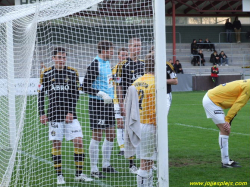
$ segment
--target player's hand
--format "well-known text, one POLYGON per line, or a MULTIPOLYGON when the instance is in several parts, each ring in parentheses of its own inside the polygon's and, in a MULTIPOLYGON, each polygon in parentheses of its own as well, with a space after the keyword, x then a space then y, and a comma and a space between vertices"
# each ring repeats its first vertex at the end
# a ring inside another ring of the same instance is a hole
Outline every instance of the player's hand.
POLYGON ((117 128, 122 129, 124 129, 123 118, 117 118, 117 128))
POLYGON ((230 129, 231 127, 229 123, 227 122, 223 125, 223 129, 227 132, 230 133, 230 129))
POLYGON ((68 123, 72 123, 73 121, 73 114, 72 113, 68 113, 66 116, 65 122, 68 123))
POLYGON ((41 117, 40 115, 40 122, 45 125, 47 125, 48 119, 46 115, 42 115, 41 117))
POLYGON ((104 104, 109 104, 113 102, 113 100, 109 95, 102 91, 99 91, 97 94, 97 96, 101 97, 104 101, 104 104))
POLYGON ((120 103, 119 106, 120 106, 121 116, 126 116, 126 111, 124 105, 124 103, 120 103))

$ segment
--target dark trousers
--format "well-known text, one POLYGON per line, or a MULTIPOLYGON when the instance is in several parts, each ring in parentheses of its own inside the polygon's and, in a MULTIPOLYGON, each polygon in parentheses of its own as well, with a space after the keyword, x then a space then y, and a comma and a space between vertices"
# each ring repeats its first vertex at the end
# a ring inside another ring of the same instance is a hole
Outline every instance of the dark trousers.
POLYGON ((218 77, 212 77, 212 80, 214 84, 214 86, 215 88, 218 84, 218 77))

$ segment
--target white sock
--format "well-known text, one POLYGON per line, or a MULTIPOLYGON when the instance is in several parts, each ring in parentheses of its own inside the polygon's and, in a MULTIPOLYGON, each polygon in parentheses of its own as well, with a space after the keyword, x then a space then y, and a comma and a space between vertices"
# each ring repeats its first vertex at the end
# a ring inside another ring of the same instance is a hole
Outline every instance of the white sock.
POLYGON ((117 141, 120 148, 120 151, 124 151, 124 129, 117 129, 117 141))
POLYGON ((146 187, 150 186, 151 182, 153 182, 152 170, 146 171, 148 170, 143 170, 139 169, 137 175, 137 187, 146 187))
POLYGON ((228 146, 228 142, 229 136, 225 135, 219 135, 219 144, 221 151, 221 156, 222 162, 223 164, 227 164, 229 163, 229 159, 228 146))
POLYGON ((106 167, 110 166, 110 160, 111 154, 113 147, 114 142, 111 142, 109 141, 105 138, 102 148, 102 156, 103 154, 102 167, 104 168, 108 168, 106 167))
POLYGON ((97 172, 99 171, 97 166, 98 162, 99 154, 99 145, 100 141, 97 141, 93 139, 92 138, 90 143, 89 150, 90 161, 91 167, 91 172, 97 172))

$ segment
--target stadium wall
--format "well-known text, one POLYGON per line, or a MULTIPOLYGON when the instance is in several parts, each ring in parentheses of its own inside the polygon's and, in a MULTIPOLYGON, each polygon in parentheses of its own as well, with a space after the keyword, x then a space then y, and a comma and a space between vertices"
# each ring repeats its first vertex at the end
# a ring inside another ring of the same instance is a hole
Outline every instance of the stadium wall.
MULTIPOLYGON (((151 42, 153 39, 153 26, 136 25, 124 26, 71 26, 70 29, 66 29, 65 26, 54 25, 56 26, 47 25, 43 26, 41 24, 38 28, 38 38, 45 38, 40 36, 42 35, 47 36, 47 40, 42 41, 44 42, 38 41, 40 45, 48 42, 52 42, 55 37, 57 42, 59 39, 58 35, 62 35, 65 37, 61 37, 61 43, 72 43, 73 40, 76 43, 93 43, 105 39, 109 40, 115 43, 127 43, 129 38, 124 39, 123 37, 121 38, 120 36, 140 36, 143 42, 151 42), (71 30, 71 34, 67 31, 71 30), (48 33, 52 33, 52 37, 48 33), (66 32, 68 33, 62 33, 66 32)), ((211 42, 219 43, 219 33, 225 31, 224 25, 210 26, 186 26, 176 26, 176 43, 191 43, 194 39, 198 39, 200 38, 204 40, 208 37, 211 42)), ((166 39, 167 43, 172 43, 172 26, 166 26, 166 39)), ((242 32, 250 31, 250 25, 242 25, 242 32)), ((226 42, 226 34, 222 33, 220 36, 221 37, 220 42, 222 43, 226 42)), ((241 37, 242 37, 241 42, 250 42, 250 40, 246 38, 246 34, 242 34, 241 37)), ((235 37, 233 32, 232 35, 233 42, 235 42, 235 37)))
MULTIPOLYGON (((193 89, 193 91, 200 91, 212 89, 214 86, 213 82, 210 75, 207 75, 197 76, 196 75, 192 77, 193 89)), ((220 75, 218 78, 218 84, 222 84, 233 81, 237 80, 241 80, 242 79, 242 75, 220 75)))

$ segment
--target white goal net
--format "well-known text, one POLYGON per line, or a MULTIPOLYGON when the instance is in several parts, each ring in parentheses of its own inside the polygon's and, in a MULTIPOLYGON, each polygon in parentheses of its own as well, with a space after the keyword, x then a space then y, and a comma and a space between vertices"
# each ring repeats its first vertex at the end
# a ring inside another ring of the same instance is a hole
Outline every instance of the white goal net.
MULTIPOLYGON (((154 44, 154 13, 152 0, 139 0, 135 1, 121 0, 79 0, 75 1, 61 0, 44 0, 37 3, 10 7, 0 7, 0 149, 0 187, 56 186, 61 184, 65 186, 137 186, 137 173, 140 166, 140 159, 134 155, 124 158, 124 129, 121 124, 125 125, 123 118, 113 119, 117 114, 112 104, 106 104, 102 102, 109 102, 109 97, 118 99, 113 101, 116 105, 124 99, 126 88, 132 84, 135 80, 144 74, 144 66, 138 67, 138 64, 144 64, 144 60, 154 44), (123 83, 131 73, 133 76, 130 81, 123 83), (99 116, 105 116, 101 120, 99 116)), ((153 179, 148 186, 157 186, 157 171, 149 169, 153 179)), ((156 169, 157 162, 154 158, 153 164, 156 169)), ((139 95, 140 99, 144 98, 139 95)))

